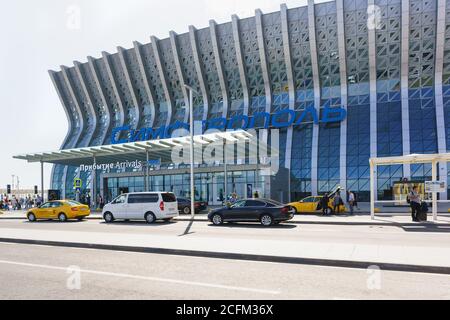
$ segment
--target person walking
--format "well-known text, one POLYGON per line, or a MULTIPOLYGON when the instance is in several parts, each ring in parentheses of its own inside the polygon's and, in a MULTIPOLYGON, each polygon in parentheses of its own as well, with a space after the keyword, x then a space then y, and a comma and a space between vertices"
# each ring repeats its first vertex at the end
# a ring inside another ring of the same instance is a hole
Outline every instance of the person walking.
POLYGON ((341 197, 340 192, 337 192, 333 200, 333 204, 334 206, 333 210, 335 214, 339 214, 340 212, 340 206, 342 201, 341 197))
POLYGON ((254 195, 254 199, 259 199, 259 192, 257 191, 255 191, 254 195))
POLYGON ((100 195, 100 209, 103 209, 105 205, 105 202, 103 196, 100 195))
POLYGON ((92 206, 91 202, 91 198, 90 193, 87 193, 86 198, 86 205, 89 206, 90 209, 92 206))
POLYGON ((356 200, 355 195, 352 191, 349 191, 348 200, 348 202, 350 210, 350 215, 353 215, 354 213, 354 209, 356 200))
POLYGON ((329 195, 327 192, 322 198, 320 202, 321 208, 322 208, 322 212, 324 216, 327 215, 328 211, 329 195))
POLYGON ((419 222, 418 215, 421 208, 421 200, 420 196, 418 192, 418 187, 416 186, 415 185, 409 194, 409 198, 411 209, 412 221, 415 222, 419 222))

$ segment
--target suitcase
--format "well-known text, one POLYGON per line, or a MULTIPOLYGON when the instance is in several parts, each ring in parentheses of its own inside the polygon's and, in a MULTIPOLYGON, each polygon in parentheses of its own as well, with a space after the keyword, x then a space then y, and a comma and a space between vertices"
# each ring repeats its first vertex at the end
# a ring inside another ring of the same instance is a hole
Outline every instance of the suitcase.
POLYGON ((419 221, 427 221, 427 212, 426 212, 422 210, 421 210, 417 213, 417 217, 419 221))
POLYGON ((428 213, 429 209, 428 205, 424 200, 421 204, 420 211, 425 212, 423 213, 428 213))

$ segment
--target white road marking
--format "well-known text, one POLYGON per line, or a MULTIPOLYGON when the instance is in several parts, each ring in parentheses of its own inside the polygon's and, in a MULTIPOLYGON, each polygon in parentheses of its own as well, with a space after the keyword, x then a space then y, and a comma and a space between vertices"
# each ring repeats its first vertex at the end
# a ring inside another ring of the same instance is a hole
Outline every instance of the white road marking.
MULTIPOLYGON (((104 252, 104 250, 92 248, 87 248, 57 247, 49 245, 31 244, 20 244, 0 242, 0 245, 10 245, 28 247, 36 247, 52 249, 62 249, 66 251, 71 250, 79 251, 104 252)), ((307 269, 307 268, 314 269, 316 268, 321 269, 338 269, 350 271, 362 272, 366 272, 367 269, 327 265, 299 264, 292 264, 307 269)), ((427 273, 411 271, 389 270, 382 269, 381 272, 394 274, 397 273, 407 273, 413 275, 418 275, 422 276, 426 275, 434 277, 442 277, 449 278, 450 275, 438 273, 427 273)), ((285 263, 279 262, 249 260, 248 260, 234 260, 232 261, 248 264, 257 264, 280 265, 286 265, 285 263)), ((148 256, 157 254, 144 252, 122 251, 110 251, 108 253, 136 255, 143 255, 148 256)), ((181 256, 184 258, 188 258, 194 260, 202 260, 206 259, 211 260, 220 260, 225 262, 229 262, 229 259, 208 257, 188 256, 181 256)), ((179 255, 169 254, 163 254, 166 256, 175 257, 180 257, 179 255)), ((278 292, 275 294, 279 294, 282 292, 278 292)), ((383 262, 377 262, 381 264, 383 262)), ((2 263, 0 259, 0 264, 2 263)))
MULTIPOLYGON (((81 269, 81 273, 89 274, 105 276, 109 276, 132 279, 152 281, 170 283, 174 284, 189 285, 195 286, 229 290, 251 292, 265 294, 278 295, 282 292, 278 291, 269 290, 241 287, 231 286, 216 284, 197 282, 153 277, 142 276, 126 274, 100 271, 81 269)), ((11 261, 0 260, 0 264, 4 264, 11 265, 36 268, 55 270, 66 271, 68 268, 46 265, 35 264, 19 262, 11 261)))

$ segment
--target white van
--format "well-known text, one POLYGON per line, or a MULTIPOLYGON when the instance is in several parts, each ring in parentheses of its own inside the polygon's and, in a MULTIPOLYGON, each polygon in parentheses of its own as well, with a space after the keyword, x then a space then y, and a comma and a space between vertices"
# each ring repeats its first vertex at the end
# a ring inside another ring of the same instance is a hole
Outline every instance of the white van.
POLYGON ((123 194, 114 199, 113 201, 105 205, 102 212, 102 215, 106 223, 111 223, 117 220, 144 220, 150 224, 158 220, 170 221, 175 217, 179 216, 177 199, 173 193, 163 192, 145 192, 141 193, 133 193, 123 194))

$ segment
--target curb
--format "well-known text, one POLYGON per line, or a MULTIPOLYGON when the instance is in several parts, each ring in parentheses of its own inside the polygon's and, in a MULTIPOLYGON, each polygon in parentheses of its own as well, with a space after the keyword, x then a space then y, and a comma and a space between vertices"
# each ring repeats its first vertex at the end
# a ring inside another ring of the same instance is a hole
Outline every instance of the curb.
MULTIPOLYGON (((285 221, 284 224, 295 224, 300 225, 304 224, 315 225, 329 225, 364 226, 393 226, 397 227, 402 226, 422 226, 426 225, 431 226, 446 226, 449 224, 441 223, 434 223, 431 221, 425 222, 420 224, 408 222, 404 223, 398 222, 361 222, 329 221, 285 221)), ((175 221, 187 222, 191 222, 191 219, 183 218, 176 219, 175 221)), ((209 222, 209 219, 195 219, 194 222, 209 222)))
POLYGON ((411 272, 450 275, 450 267, 402 264, 384 263, 361 261, 337 260, 306 258, 260 255, 203 251, 175 249, 169 249, 146 247, 140 247, 113 245, 81 243, 18 239, 0 238, 0 242, 7 243, 61 247, 102 250, 109 251, 117 251, 168 255, 185 256, 206 258, 249 261, 266 262, 290 264, 347 268, 360 269, 367 269, 372 266, 376 266, 383 270, 392 271, 411 272))
MULTIPOLYGON (((442 226, 448 226, 448 223, 436 223, 431 221, 420 223, 404 222, 406 223, 398 222, 362 222, 340 221, 287 221, 283 224, 310 225, 331 225, 354 226, 387 226, 402 227, 425 226, 431 226, 435 227, 442 226)), ((0 220, 27 220, 27 217, 1 217, 0 215, 0 220)), ((175 218, 174 221, 177 222, 192 222, 192 219, 186 218, 175 218)), ((86 218, 86 220, 103 220, 102 216, 91 216, 86 218)), ((209 220, 205 218, 194 219, 194 222, 209 222, 209 220)))

